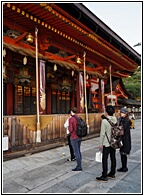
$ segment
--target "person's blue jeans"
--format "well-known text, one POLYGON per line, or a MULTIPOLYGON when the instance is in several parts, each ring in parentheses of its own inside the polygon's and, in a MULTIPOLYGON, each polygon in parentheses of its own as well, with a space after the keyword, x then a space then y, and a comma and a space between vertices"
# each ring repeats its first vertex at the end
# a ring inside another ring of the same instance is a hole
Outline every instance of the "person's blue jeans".
POLYGON ((73 147, 74 152, 77 163, 76 169, 77 168, 78 169, 82 169, 81 161, 82 163, 82 157, 80 149, 82 138, 80 138, 74 139, 70 138, 72 147, 73 147))

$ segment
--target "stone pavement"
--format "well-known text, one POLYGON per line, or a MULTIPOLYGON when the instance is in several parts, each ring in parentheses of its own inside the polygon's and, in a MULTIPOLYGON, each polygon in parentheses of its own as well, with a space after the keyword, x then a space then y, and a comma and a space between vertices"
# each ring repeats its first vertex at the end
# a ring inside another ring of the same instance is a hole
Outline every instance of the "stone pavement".
MULTIPOLYGON (((114 180, 109 179, 107 183, 99 182, 95 180, 96 177, 101 175, 101 163, 95 162, 95 154, 98 149, 99 141, 99 137, 83 141, 81 148, 83 158, 82 162, 83 172, 75 172, 71 171, 75 166, 77 162, 68 162, 66 158, 69 158, 69 151, 68 146, 64 146, 34 154, 28 155, 11 160, 5 161, 3 162, 2 193, 5 194, 22 194, 22 193, 26 195, 31 194, 47 194, 47 195, 51 193, 56 194, 62 193, 67 194, 73 193, 74 194, 85 194, 89 193, 94 194, 100 194, 104 193, 113 194, 115 193, 124 194, 132 193, 137 194, 142 194, 142 174, 141 161, 142 163, 141 154, 141 120, 139 119, 135 121, 136 129, 131 129, 132 144, 132 148, 131 153, 128 157, 128 172, 124 173, 116 172, 116 179, 114 180)), ((119 152, 118 150, 116 154, 117 158, 117 168, 121 167, 121 164, 119 152)))

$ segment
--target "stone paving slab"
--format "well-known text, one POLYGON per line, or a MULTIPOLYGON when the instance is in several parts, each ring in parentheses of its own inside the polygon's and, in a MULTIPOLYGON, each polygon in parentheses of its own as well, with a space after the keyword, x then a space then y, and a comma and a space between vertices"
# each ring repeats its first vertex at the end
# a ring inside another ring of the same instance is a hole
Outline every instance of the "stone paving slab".
MULTIPOLYGON (((102 183, 95 180, 96 176, 99 176, 101 173, 101 164, 95 164, 92 166, 88 167, 82 172, 77 173, 69 178, 70 179, 64 180, 64 179, 60 182, 42 191, 44 193, 72 193, 70 192, 75 193, 100 193, 109 192, 115 185, 117 188, 117 183, 123 179, 124 179, 124 177, 128 175, 134 170, 134 174, 137 164, 135 163, 131 163, 130 161, 129 166, 129 171, 126 173, 116 173, 116 179, 114 180, 108 180, 108 182, 106 183, 102 183), (91 188, 91 192, 89 192, 89 185, 91 184, 91 188), (65 191, 64 192, 63 187, 67 187, 65 191), (69 191, 68 189, 69 186, 69 191), (71 186, 72 184, 72 188, 71 186), (93 184, 93 187, 92 185, 93 184), (92 184, 91 183, 92 182, 92 184)), ((115 192, 115 193, 119 193, 116 189, 115 192)), ((120 162, 119 161, 118 167, 120 166, 120 162)), ((139 178, 141 177, 139 176, 138 176, 139 178)), ((140 173, 140 170, 139 171, 140 173)))
POLYGON ((141 193, 141 170, 140 165, 136 165, 136 166, 130 173, 129 171, 129 175, 124 176, 120 183, 118 183, 110 189, 111 190, 107 192, 110 193, 141 193))
POLYGON ((4 184, 3 189, 3 193, 27 193, 28 191, 28 189, 22 185, 19 184, 12 179, 8 179, 5 181, 4 179, 3 186, 4 184))
MULTIPOLYGON (((51 193, 69 193, 77 194, 88 193, 101 193, 141 193, 141 176, 141 127, 140 120, 136 120, 136 129, 131 130, 132 136, 132 148, 130 156, 128 156, 128 172, 124 173, 116 172, 116 180, 110 180, 106 183, 99 182, 95 180, 96 177, 101 175, 102 169, 101 163, 95 162, 95 154, 98 149, 99 142, 99 138, 95 138, 83 141, 81 150, 83 159, 82 161, 83 171, 81 172, 73 172, 70 170, 76 166, 76 162, 68 162, 66 161, 69 156, 69 150, 67 146, 60 147, 42 152, 21 157, 12 160, 4 161, 3 166, 3 193, 25 193, 26 195, 34 193, 48 194, 51 193), (65 152, 65 156, 61 155, 65 152)), ((116 154, 117 164, 117 168, 121 167, 121 164, 119 152, 118 150, 116 154)))

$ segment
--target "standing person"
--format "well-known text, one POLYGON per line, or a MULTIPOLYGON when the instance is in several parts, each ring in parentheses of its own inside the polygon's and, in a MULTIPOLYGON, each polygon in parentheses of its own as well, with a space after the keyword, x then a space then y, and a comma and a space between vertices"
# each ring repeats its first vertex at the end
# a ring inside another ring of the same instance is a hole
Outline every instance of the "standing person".
POLYGON ((78 123, 76 119, 72 116, 76 116, 79 117, 76 115, 77 109, 76 107, 73 108, 71 108, 71 113, 72 117, 69 120, 69 130, 71 134, 70 139, 74 152, 76 158, 77 164, 77 166, 73 169, 71 170, 74 171, 82 171, 82 157, 80 149, 82 138, 77 136, 76 132, 77 124, 78 123))
POLYGON ((75 161, 76 160, 72 146, 70 140, 69 124, 69 120, 71 117, 71 113, 69 109, 68 113, 68 117, 64 125, 64 126, 66 129, 68 143, 70 152, 70 158, 67 159, 67 161, 75 161))
MULTIPOLYGON (((98 181, 107 182, 108 178, 115 179, 116 161, 116 150, 110 146, 109 142, 110 141, 111 133, 111 126, 107 120, 105 119, 103 119, 101 124, 100 137, 100 142, 99 149, 102 150, 102 171, 103 169, 102 174, 100 177, 96 177, 97 182, 98 181), (109 173, 107 175, 108 169, 108 157, 110 153, 111 165, 111 169, 109 173), (109 141, 107 140, 109 139, 109 141), (107 138, 108 136, 108 139, 107 138)), ((117 123, 117 119, 114 115, 115 111, 114 107, 110 105, 109 104, 106 108, 107 118, 108 118, 115 124, 117 123)))
POLYGON ((129 118, 131 122, 131 126, 130 127, 131 129, 135 129, 135 116, 133 111, 132 110, 129 116, 129 118))
POLYGON ((128 112, 127 108, 121 108, 120 111, 121 116, 120 125, 123 125, 124 132, 123 139, 123 145, 120 149, 121 160, 122 166, 122 167, 116 170, 119 172, 126 172, 128 171, 127 164, 127 155, 131 154, 130 153, 131 147, 131 141, 130 128, 130 124, 131 124, 128 116, 128 112))

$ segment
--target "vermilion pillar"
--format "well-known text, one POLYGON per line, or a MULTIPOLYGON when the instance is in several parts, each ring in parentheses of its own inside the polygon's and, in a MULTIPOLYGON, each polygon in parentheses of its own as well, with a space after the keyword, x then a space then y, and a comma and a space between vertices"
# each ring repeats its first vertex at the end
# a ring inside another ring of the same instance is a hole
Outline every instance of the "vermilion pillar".
POLYGON ((102 112, 103 113, 105 109, 104 98, 104 81, 101 79, 99 79, 99 112, 102 112))
POLYGON ((6 90, 6 98, 7 96, 6 105, 6 115, 13 115, 13 111, 14 109, 13 106, 14 108, 13 97, 13 84, 11 83, 7 83, 6 90))

